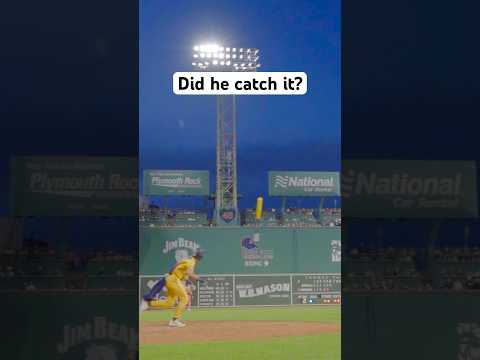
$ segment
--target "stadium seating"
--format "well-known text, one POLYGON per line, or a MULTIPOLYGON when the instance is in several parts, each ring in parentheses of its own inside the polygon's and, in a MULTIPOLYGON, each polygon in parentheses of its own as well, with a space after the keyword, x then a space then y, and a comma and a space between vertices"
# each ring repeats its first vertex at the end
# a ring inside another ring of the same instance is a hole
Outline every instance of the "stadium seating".
POLYGON ((314 209, 302 208, 288 208, 282 213, 275 209, 268 209, 264 210, 262 218, 258 220, 255 217, 255 209, 246 209, 244 213, 244 226, 254 226, 271 227, 275 226, 292 227, 308 227, 331 226, 341 226, 341 213, 339 209, 324 209, 322 212, 322 217, 318 218, 314 209))
POLYGON ((173 226, 178 227, 188 227, 209 226, 209 221, 206 212, 201 210, 172 210, 160 209, 157 207, 150 207, 148 210, 140 211, 139 220, 141 224, 145 225, 167 227, 173 226))
POLYGON ((310 227, 318 225, 318 222, 314 215, 314 209, 298 208, 287 208, 283 213, 281 219, 281 224, 285 226, 292 227, 310 227))
POLYGON ((0 290, 25 290, 30 291, 41 290, 76 289, 80 288, 93 290, 106 289, 120 289, 125 290, 138 288, 137 264, 134 258, 111 253, 103 254, 97 254, 88 258, 85 265, 77 268, 70 268, 71 260, 75 258, 74 254, 68 253, 61 255, 45 252, 29 251, 25 250, 11 251, 0 252, 1 263, 0 270, 0 290))
POLYGON ((434 279, 434 284, 436 288, 454 290, 465 290, 469 289, 476 290, 480 289, 480 250, 477 248, 462 248, 441 247, 434 249, 434 259, 432 272, 434 279))
POLYGON ((140 210, 139 219, 140 223, 152 223, 159 226, 168 226, 169 224, 173 224, 172 215, 168 211, 164 209, 160 209, 157 207, 151 207, 146 210, 140 210))
POLYGON ((430 257, 429 266, 421 271, 417 269, 415 250, 411 249, 386 249, 378 254, 367 250, 352 249, 347 256, 343 264, 343 270, 346 275, 342 280, 343 291, 467 291, 480 291, 480 248, 436 247, 433 252, 433 257, 430 257))
POLYGON ((416 268, 415 258, 416 254, 412 249, 399 249, 387 248, 375 253, 365 250, 352 249, 347 256, 342 269, 346 275, 343 279, 343 289, 346 291, 364 290, 381 291, 424 290, 426 285, 425 275, 416 268))
MULTIPOLYGON (((277 209, 264 209, 261 219, 256 220, 255 213, 255 209, 247 208, 242 213, 241 225, 249 227, 275 227, 279 226, 292 227, 329 227, 341 225, 341 213, 340 209, 322 209, 321 214, 318 214, 318 210, 309 208, 288 208, 283 212, 277 209)), ((140 207, 140 211, 139 220, 142 225, 165 227, 191 227, 212 226, 212 220, 208 218, 206 210, 192 209, 179 209, 171 210, 163 208, 153 204, 140 207)))
POLYGON ((124 276, 126 277, 118 276, 89 276, 87 279, 87 289, 94 290, 133 290, 138 288, 138 280, 136 276, 124 276))
POLYGON ((174 217, 174 222, 175 226, 190 227, 206 226, 208 223, 207 215, 205 212, 192 210, 176 210, 174 217))
POLYGON ((279 226, 279 220, 277 216, 277 213, 275 209, 264 209, 261 219, 256 220, 255 213, 255 209, 246 209, 244 214, 245 218, 245 222, 244 225, 252 227, 256 226, 267 227, 272 227, 279 226))
POLYGON ((326 209, 322 209, 320 216, 317 215, 318 221, 320 225, 325 226, 341 226, 341 209, 337 208, 324 208, 326 209))

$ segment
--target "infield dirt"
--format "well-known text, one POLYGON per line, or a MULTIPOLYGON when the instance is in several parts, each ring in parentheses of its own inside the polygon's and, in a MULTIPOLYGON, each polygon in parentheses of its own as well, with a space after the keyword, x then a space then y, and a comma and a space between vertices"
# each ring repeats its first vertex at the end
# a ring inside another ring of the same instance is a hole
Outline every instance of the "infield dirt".
POLYGON ((340 332, 340 324, 328 324, 316 322, 286 321, 189 321, 186 327, 182 328, 172 328, 167 326, 167 322, 163 321, 148 321, 140 324, 140 344, 168 344, 186 342, 201 342, 243 340, 255 340, 259 339, 289 336, 297 336, 312 335, 324 333, 336 333, 340 332))

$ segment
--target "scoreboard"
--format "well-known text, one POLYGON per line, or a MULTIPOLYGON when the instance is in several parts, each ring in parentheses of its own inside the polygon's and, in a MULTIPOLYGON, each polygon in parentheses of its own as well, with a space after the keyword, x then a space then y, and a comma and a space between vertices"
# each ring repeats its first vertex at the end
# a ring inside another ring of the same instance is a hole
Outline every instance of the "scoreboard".
MULTIPOLYGON (((194 283, 192 291, 192 305, 200 307, 221 307, 267 305, 293 305, 297 304, 308 305, 314 305, 341 304, 341 274, 275 274, 250 275, 225 274, 221 275, 201 275, 202 282, 194 283)), ((159 276, 140 276, 140 296, 150 289, 158 280, 159 276)), ((166 296, 163 292, 160 296, 166 296)))
POLYGON ((233 301, 234 297, 233 276, 201 276, 202 282, 197 284, 198 287, 198 291, 193 291, 194 297, 192 297, 192 305, 197 306, 204 307, 227 306, 234 306, 233 301))
POLYGON ((310 274, 308 275, 292 275, 292 304, 340 304, 341 298, 341 274, 310 274))

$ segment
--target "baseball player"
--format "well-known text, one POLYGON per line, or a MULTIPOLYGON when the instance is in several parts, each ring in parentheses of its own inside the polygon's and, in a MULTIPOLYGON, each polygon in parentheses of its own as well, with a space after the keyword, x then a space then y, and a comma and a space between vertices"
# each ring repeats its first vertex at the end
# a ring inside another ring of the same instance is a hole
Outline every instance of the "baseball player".
MULTIPOLYGON (((186 308, 187 311, 191 311, 192 300, 194 287, 193 282, 189 280, 186 280, 182 282, 185 288, 187 293, 188 301, 186 308)), ((177 306, 179 302, 179 301, 178 297, 177 300, 175 302, 175 306, 177 306)))
POLYGON ((166 290, 165 285, 165 278, 169 275, 167 274, 166 274, 162 277, 161 277, 149 291, 143 295, 143 301, 142 301, 140 310, 145 311, 148 307, 148 302, 152 300, 157 298, 161 291, 165 291, 166 290))
POLYGON ((184 285, 187 292, 188 300, 187 307, 187 311, 191 311, 192 302, 192 298, 193 294, 194 286, 193 282, 188 279, 186 281, 185 279, 184 285))
POLYGON ((174 308, 177 298, 178 302, 175 313, 168 325, 174 327, 182 327, 187 326, 179 320, 185 309, 189 301, 189 297, 183 281, 188 280, 199 280, 199 276, 194 273, 194 269, 198 262, 202 259, 204 255, 203 251, 199 249, 196 252, 194 256, 183 260, 179 262, 173 267, 165 278, 165 287, 167 291, 167 297, 164 299, 159 299, 151 298, 148 300, 144 297, 141 308, 162 309, 174 308))

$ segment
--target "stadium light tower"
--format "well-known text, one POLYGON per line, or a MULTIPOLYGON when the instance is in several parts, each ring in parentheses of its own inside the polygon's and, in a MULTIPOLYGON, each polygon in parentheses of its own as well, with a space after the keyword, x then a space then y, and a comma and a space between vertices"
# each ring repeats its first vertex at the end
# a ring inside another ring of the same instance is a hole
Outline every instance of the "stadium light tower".
MULTIPOLYGON (((236 150, 236 100, 234 95, 218 95, 217 99, 216 116, 216 186, 215 209, 214 217, 217 225, 238 225, 240 221, 238 209, 236 150)), ((255 71, 260 67, 258 49, 250 48, 244 48, 228 47, 217 44, 194 45, 192 66, 201 71, 223 72, 242 71, 250 72, 255 71)))

